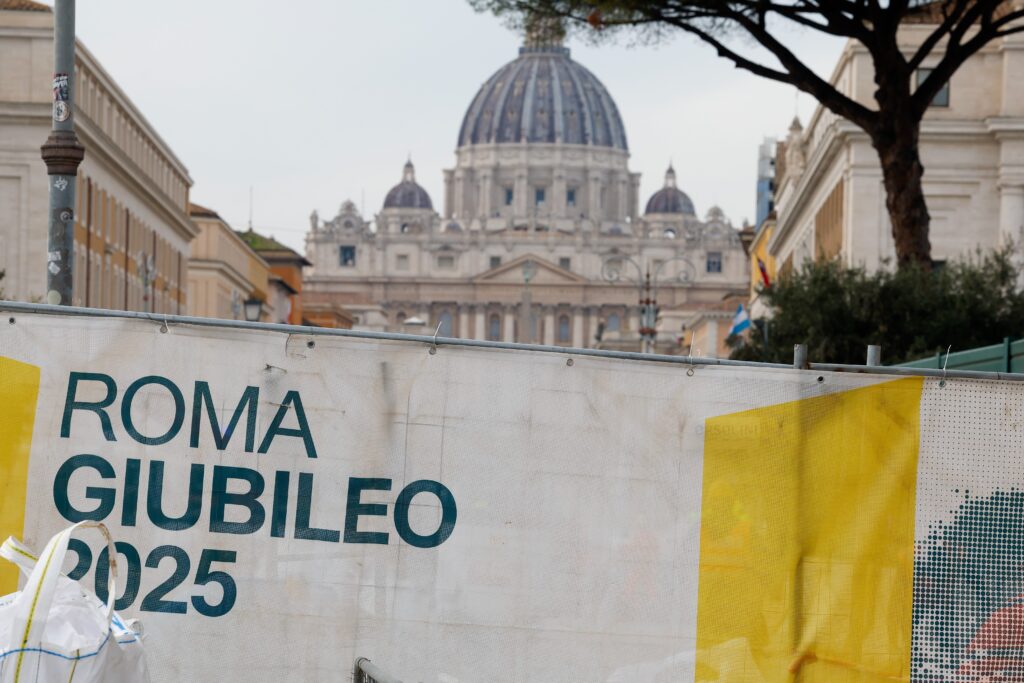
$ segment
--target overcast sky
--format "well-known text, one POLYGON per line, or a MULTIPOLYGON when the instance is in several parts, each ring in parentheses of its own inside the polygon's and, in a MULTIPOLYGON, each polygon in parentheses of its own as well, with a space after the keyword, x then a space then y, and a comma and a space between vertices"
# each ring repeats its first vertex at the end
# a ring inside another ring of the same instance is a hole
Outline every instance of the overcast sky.
MULTIPOLYGON (((77 2, 77 33, 189 169, 193 181, 192 200, 214 209, 240 230, 249 219, 249 187, 253 188, 253 226, 302 251, 311 210, 332 218, 345 198, 365 207, 366 217, 378 211, 388 189, 399 181, 406 156, 411 153, 418 178, 442 211, 442 169, 454 166, 454 149, 461 120, 477 89, 495 70, 516 57, 521 38, 490 15, 474 13, 464 0, 90 0, 77 2)), ((766 81, 737 70, 694 39, 681 37, 659 46, 630 46, 625 42, 596 47, 571 39, 572 56, 605 83, 620 109, 629 141, 631 170, 642 172, 641 203, 662 184, 668 160, 674 161, 680 187, 691 196, 701 216, 715 203, 737 224, 754 218, 757 147, 765 135, 783 135, 796 109, 805 123, 816 102, 787 86, 766 81)), ((788 37, 820 74, 829 75, 842 45, 801 31, 788 37)))

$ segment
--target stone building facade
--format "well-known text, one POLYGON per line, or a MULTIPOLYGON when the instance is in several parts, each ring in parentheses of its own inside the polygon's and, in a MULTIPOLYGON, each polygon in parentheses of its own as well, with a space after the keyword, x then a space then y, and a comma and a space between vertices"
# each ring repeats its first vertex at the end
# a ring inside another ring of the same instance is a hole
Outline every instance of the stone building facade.
POLYGON ((242 240, 225 220, 214 210, 192 203, 190 207, 190 216, 200 232, 192 242, 188 267, 189 309, 190 315, 228 319, 245 319, 244 306, 248 299, 262 302, 259 321, 275 321, 274 311, 270 302, 270 265, 242 240))
POLYGON ((443 208, 439 213, 417 180, 411 160, 375 217, 362 216, 352 201, 344 202, 335 217, 323 221, 314 211, 308 235, 304 301, 320 306, 333 301, 351 311, 361 329, 404 330, 415 324, 443 336, 580 346, 639 348, 638 283, 650 271, 662 313, 659 325, 660 352, 673 350, 684 320, 746 286, 747 262, 736 230, 715 206, 700 219, 690 198, 676 185, 675 172, 670 166, 663 186, 639 212, 639 174, 631 171, 625 128, 612 97, 592 73, 571 58, 569 50, 556 41, 532 41, 482 85, 465 114, 458 136, 455 167, 444 172, 443 208))
MULTIPOLYGON (((926 112, 921 128, 920 153, 925 170, 923 187, 931 217, 930 237, 933 259, 941 261, 1010 243, 1020 245, 1024 239, 1024 86, 1024 34, 1015 34, 993 41, 965 62, 926 112)), ((879 161, 867 135, 853 124, 819 107, 805 128, 795 119, 777 157, 778 174, 775 193, 777 220, 761 224, 759 239, 782 274, 809 258, 838 258, 847 264, 876 268, 895 255, 879 161)), ((830 81, 855 100, 873 108, 874 72, 869 54, 860 43, 851 42, 844 48, 830 81)), ((900 49, 910 56, 936 27, 927 23, 906 23, 899 33, 900 49)), ((926 60, 914 78, 921 79, 933 63, 926 60)))
MULTIPOLYGON (((76 131, 87 153, 77 175, 73 304, 96 307, 187 314, 187 279, 189 244, 198 232, 188 215, 190 178, 185 166, 88 50, 80 43, 76 45, 74 82, 76 131)), ((26 0, 0 0, 0 267, 6 275, 0 286, 7 298, 42 301, 45 290, 49 178, 39 150, 51 128, 53 52, 53 14, 48 6, 26 0)))

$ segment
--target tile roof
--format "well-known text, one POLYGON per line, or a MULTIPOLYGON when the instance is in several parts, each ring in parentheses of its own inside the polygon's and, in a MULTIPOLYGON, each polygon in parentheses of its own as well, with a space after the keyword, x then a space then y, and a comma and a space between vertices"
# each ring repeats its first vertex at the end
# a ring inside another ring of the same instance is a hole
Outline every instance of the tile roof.
MULTIPOLYGON (((198 204, 191 202, 189 204, 189 215, 194 217, 207 218, 220 218, 219 214, 213 210, 198 204)), ((0 0, 1 3, 5 0, 0 0)))
POLYGON ((0 0, 0 11, 22 11, 45 12, 52 12, 51 7, 33 0, 0 0))
POLYGON ((272 237, 262 235, 250 229, 245 231, 236 231, 239 236, 251 247, 255 250, 260 251, 270 251, 285 250, 292 251, 289 247, 277 241, 272 237))
POLYGON ((251 248, 265 258, 271 256, 273 252, 277 252, 277 256, 293 257, 304 265, 313 265, 307 259, 297 252, 289 247, 279 242, 272 237, 262 235, 250 229, 245 231, 236 231, 236 233, 251 248))

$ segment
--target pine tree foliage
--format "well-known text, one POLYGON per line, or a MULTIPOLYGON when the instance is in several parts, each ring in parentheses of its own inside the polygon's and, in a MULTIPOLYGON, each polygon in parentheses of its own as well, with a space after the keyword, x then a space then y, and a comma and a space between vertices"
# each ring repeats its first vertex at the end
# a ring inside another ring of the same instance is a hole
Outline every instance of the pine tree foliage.
POLYGON ((895 364, 946 351, 951 346, 954 351, 1000 343, 1004 337, 1024 336, 1024 290, 1020 285, 1023 270, 1013 261, 1011 247, 999 251, 980 253, 931 270, 913 264, 898 269, 886 267, 871 273, 861 267, 846 267, 836 262, 808 261, 803 267, 759 292, 772 314, 757 320, 746 334, 728 339, 734 359, 791 363, 794 343, 806 343, 812 362, 863 363, 867 344, 881 344, 885 364, 895 364))

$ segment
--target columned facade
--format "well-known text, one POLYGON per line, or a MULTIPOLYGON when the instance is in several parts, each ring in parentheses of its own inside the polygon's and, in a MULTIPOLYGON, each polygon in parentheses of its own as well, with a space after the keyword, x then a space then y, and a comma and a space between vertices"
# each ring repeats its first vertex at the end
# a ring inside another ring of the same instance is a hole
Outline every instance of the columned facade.
MULTIPOLYGON (((922 183, 931 218, 929 233, 933 259, 942 262, 1010 244, 1020 247, 1024 241, 1024 87, 1024 32, 991 41, 956 71, 942 95, 924 113, 918 146, 925 171, 922 183)), ((804 258, 837 258, 847 264, 877 268, 896 257, 887 210, 880 163, 867 135, 854 125, 819 107, 805 129, 795 120, 776 160, 775 204, 778 221, 761 227, 754 240, 766 247, 766 254, 783 272, 797 267, 804 258)), ((870 55, 863 46, 850 41, 841 55, 831 80, 845 95, 867 106, 874 106, 874 81, 870 55)), ((909 23, 900 29, 900 45, 909 58, 936 26, 909 23)))
POLYGON ((376 216, 365 218, 347 201, 332 219, 323 220, 314 212, 307 237, 307 257, 314 265, 307 270, 303 295, 313 301, 339 301, 357 316, 356 328, 411 332, 409 317, 416 314, 417 331, 438 329, 466 338, 569 346, 640 349, 637 281, 649 270, 658 285, 658 304, 675 312, 658 351, 672 352, 681 318, 718 304, 727 293, 745 290, 748 266, 737 232, 718 208, 712 207, 700 218, 691 199, 677 186, 673 168, 665 174, 665 184, 639 214, 639 174, 630 170, 626 131, 614 101, 601 82, 559 45, 533 41, 522 48, 519 57, 497 71, 472 99, 459 130, 454 168, 444 171, 444 206, 439 213, 417 180, 410 160, 376 216))

